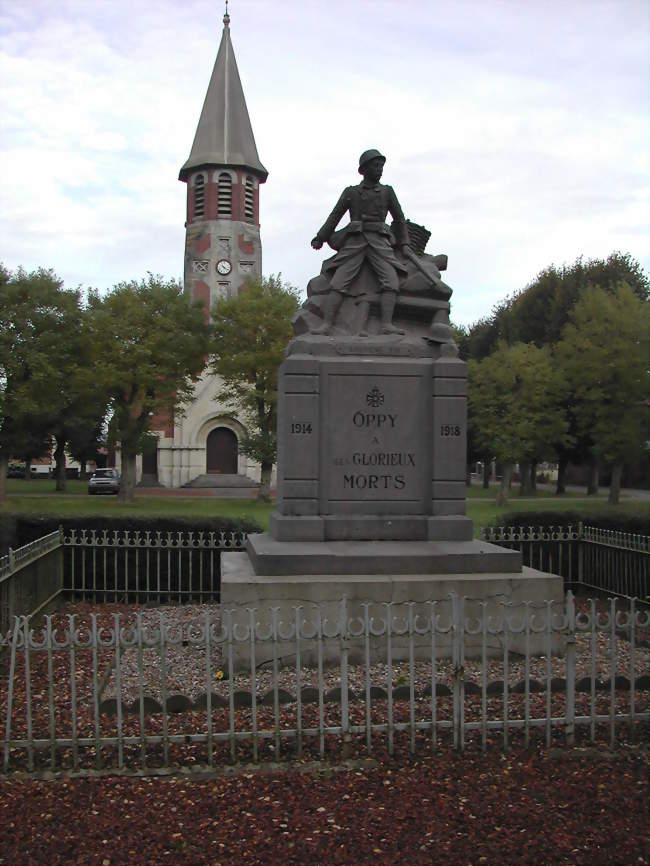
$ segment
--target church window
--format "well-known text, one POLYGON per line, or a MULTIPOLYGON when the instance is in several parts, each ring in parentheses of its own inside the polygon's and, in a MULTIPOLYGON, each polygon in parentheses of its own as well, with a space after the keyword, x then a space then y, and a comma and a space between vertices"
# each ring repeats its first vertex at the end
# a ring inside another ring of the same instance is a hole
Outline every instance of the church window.
POLYGON ((252 222, 254 219, 254 189, 252 177, 247 177, 245 181, 244 192, 244 211, 245 219, 252 222))
POLYGON ((194 186, 194 218, 204 217, 205 201, 205 180, 203 174, 196 175, 194 186))
POLYGON ((212 307, 216 301, 231 297, 231 289, 230 282, 218 282, 216 286, 210 288, 210 306, 212 307))
POLYGON ((230 174, 226 172, 221 172, 218 177, 218 218, 232 217, 232 180, 230 174))

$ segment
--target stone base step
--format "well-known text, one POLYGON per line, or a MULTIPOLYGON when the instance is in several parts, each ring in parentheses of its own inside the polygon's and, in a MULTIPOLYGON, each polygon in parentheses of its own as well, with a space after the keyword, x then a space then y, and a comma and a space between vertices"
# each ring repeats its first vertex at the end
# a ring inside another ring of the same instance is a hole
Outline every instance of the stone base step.
POLYGON ((247 476, 239 474, 204 474, 196 477, 182 486, 186 488, 220 488, 225 490, 232 489, 240 492, 246 489, 257 491, 260 486, 260 484, 247 476))
POLYGON ((319 575, 340 576, 356 574, 377 575, 403 575, 418 574, 437 575, 503 573, 521 574, 522 566, 521 553, 478 540, 462 541, 370 541, 292 542, 276 541, 268 533, 248 535, 247 549, 253 569, 257 575, 319 575))
MULTIPOLYGON (((341 600, 345 596, 347 614, 357 632, 364 619, 367 604, 370 618, 376 617, 375 625, 388 615, 386 605, 393 605, 391 616, 397 630, 391 639, 392 660, 408 660, 412 651, 416 660, 432 661, 431 632, 416 634, 411 648, 408 633, 409 602, 414 603, 412 614, 416 625, 421 628, 431 621, 433 600, 439 624, 436 636, 436 656, 451 655, 453 598, 463 598, 464 615, 471 629, 464 636, 465 657, 482 657, 483 647, 479 629, 485 607, 488 623, 497 624, 507 615, 512 625, 508 646, 511 652, 541 654, 548 652, 548 640, 544 624, 549 600, 555 617, 564 613, 563 578, 526 567, 513 574, 511 569, 491 572, 417 574, 371 573, 344 574, 338 573, 314 575, 310 573, 269 575, 257 575, 246 552, 223 552, 221 573, 221 604, 240 634, 233 643, 234 669, 249 669, 251 643, 246 632, 250 619, 250 610, 254 608, 259 632, 271 635, 274 615, 279 625, 279 642, 258 639, 255 644, 255 663, 259 665, 276 657, 289 664, 295 664, 297 646, 291 630, 296 621, 296 606, 301 608, 301 618, 310 624, 300 642, 301 664, 340 664, 341 642, 339 638, 322 641, 320 651, 314 637, 315 605, 319 608, 329 634, 341 621, 341 600), (534 612, 535 631, 527 636, 522 626, 528 604, 534 612)), ((387 637, 385 631, 370 640, 370 662, 386 663, 387 637)), ((362 636, 348 640, 349 662, 363 664, 366 650, 362 636)), ((487 635, 487 656, 503 658, 503 633, 487 635)), ((556 618, 551 643, 551 653, 564 652, 564 636, 559 633, 556 618)), ((378 542, 372 545, 379 548, 388 543, 378 542)))

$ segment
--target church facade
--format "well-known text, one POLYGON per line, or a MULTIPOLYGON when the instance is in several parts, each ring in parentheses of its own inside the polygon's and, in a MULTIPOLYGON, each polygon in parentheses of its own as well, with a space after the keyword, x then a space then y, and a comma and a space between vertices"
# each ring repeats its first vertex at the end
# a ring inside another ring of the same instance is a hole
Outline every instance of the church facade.
MULTIPOLYGON (((269 175, 259 159, 230 36, 230 17, 225 14, 222 37, 189 157, 180 170, 179 178, 187 187, 184 287, 195 300, 203 300, 207 319, 215 299, 235 295, 248 277, 262 275, 262 256, 259 215, 260 187, 269 175)), ((143 454, 141 483, 177 487, 186 485, 203 487, 218 486, 228 478, 246 479, 259 480, 259 466, 240 453, 238 444, 245 427, 232 410, 215 399, 221 388, 219 377, 205 373, 197 383, 193 401, 186 406, 184 416, 153 425, 158 441, 156 450, 143 454)))

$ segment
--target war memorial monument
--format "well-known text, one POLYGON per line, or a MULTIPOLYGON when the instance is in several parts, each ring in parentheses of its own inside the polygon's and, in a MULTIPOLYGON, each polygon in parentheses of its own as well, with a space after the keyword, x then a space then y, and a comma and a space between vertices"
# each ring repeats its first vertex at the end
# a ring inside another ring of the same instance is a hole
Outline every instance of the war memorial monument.
POLYGON ((481 604, 562 601, 562 579, 522 566, 520 553, 474 539, 472 522, 465 514, 467 365, 459 359, 449 323, 451 289, 442 280, 448 257, 424 253, 430 232, 405 218, 395 190, 380 182, 386 159, 378 150, 363 152, 357 165, 363 181, 346 189, 310 244, 318 251, 326 242, 334 251, 307 287, 307 299, 294 318, 294 334, 279 376, 277 501, 268 533, 249 536, 247 552, 223 554, 221 593, 222 607, 247 620, 246 610, 276 608, 280 620, 293 622, 296 607, 317 604, 335 618, 343 595, 351 615, 360 615, 361 605, 448 600, 451 592, 468 600, 468 613, 481 604), (337 229, 346 213, 350 222, 337 229))

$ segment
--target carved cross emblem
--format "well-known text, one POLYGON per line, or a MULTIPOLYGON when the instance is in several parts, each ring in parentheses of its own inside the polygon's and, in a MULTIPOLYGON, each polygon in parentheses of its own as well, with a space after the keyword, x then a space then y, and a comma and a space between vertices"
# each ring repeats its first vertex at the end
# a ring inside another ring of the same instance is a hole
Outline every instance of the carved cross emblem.
POLYGON ((384 395, 382 391, 375 385, 367 394, 366 399, 367 403, 370 407, 377 408, 384 404, 384 395))

